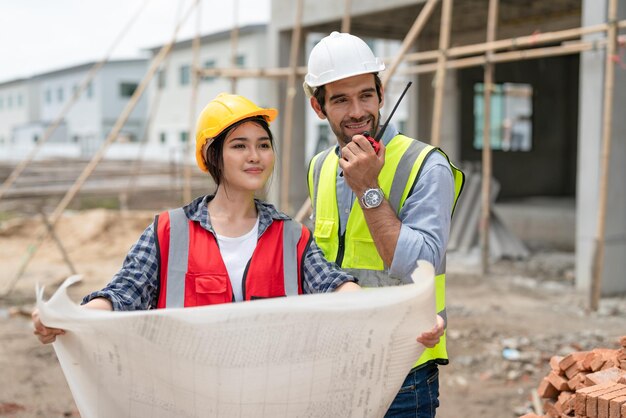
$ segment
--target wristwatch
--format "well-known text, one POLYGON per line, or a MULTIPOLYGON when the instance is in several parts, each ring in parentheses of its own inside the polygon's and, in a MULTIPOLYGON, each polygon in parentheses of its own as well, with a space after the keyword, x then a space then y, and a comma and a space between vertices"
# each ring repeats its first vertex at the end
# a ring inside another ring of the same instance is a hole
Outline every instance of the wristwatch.
POLYGON ((363 208, 368 209, 375 208, 381 205, 384 199, 384 195, 382 189, 378 188, 371 188, 366 190, 361 198, 361 201, 363 208))

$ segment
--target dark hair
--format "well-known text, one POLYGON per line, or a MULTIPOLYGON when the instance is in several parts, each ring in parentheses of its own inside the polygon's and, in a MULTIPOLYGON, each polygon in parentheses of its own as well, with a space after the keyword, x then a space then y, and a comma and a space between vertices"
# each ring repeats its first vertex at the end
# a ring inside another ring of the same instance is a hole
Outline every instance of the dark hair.
MULTIPOLYGON (((323 114, 326 115, 325 108, 325 84, 316 88, 314 92, 313 96, 317 101, 321 108, 323 114)), ((379 101, 382 101, 382 97, 381 90, 382 83, 378 73, 372 73, 374 76, 376 90, 379 101)))
POLYGON ((265 130, 269 138, 273 149, 273 136, 268 123, 264 117, 260 116, 253 116, 234 123, 227 128, 218 135, 209 146, 206 151, 205 158, 206 163, 209 173, 218 187, 221 183, 223 172, 223 149, 225 140, 229 133, 244 123, 249 122, 253 122, 265 130))

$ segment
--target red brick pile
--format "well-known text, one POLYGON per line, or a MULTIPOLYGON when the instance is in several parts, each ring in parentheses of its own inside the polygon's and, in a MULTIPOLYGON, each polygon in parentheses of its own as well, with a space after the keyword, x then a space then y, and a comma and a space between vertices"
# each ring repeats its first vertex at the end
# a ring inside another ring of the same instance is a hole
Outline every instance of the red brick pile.
POLYGON ((547 376, 543 378, 537 390, 539 397, 544 400, 543 407, 545 415, 527 414, 520 418, 562 418, 566 417, 587 418, 626 418, 626 336, 622 336, 619 341, 622 348, 616 350, 603 348, 598 348, 591 351, 575 352, 564 357, 558 356, 553 356, 550 361, 551 370, 547 376))

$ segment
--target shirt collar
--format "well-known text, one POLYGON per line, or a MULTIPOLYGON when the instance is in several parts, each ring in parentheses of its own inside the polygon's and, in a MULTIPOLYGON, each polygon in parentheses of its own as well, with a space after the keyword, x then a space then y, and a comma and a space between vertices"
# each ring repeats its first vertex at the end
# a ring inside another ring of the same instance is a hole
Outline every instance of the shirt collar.
MULTIPOLYGON (((212 227, 208 211, 208 202, 214 198, 214 195, 207 195, 195 199, 183 208, 188 219, 199 223, 206 230, 215 233, 212 227)), ((272 204, 255 199, 255 203, 259 217, 259 235, 265 231, 274 220, 289 220, 290 218, 285 214, 278 211, 272 204)))

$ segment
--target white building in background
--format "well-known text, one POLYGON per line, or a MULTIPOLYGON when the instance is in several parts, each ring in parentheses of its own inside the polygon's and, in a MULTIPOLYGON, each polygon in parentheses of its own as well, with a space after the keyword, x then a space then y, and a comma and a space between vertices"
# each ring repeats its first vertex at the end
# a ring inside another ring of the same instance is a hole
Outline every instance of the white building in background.
MULTIPOLYGON (((230 79, 221 77, 204 77, 199 83, 195 108, 190 116, 192 79, 191 72, 193 52, 191 39, 175 43, 169 58, 161 66, 150 91, 150 113, 149 142, 145 150, 145 158, 160 159, 181 160, 186 142, 192 137, 186 161, 195 164, 194 152, 195 148, 194 133, 189 135, 190 124, 195 122, 196 117, 208 102, 222 92, 234 93, 244 95, 260 106, 276 107, 278 104, 267 102, 268 90, 272 85, 270 80, 259 78, 241 78, 237 80, 234 92, 230 79)), ((267 50, 267 26, 263 24, 239 27, 237 47, 237 66, 244 68, 268 67, 267 50)), ((224 31, 200 37, 199 65, 208 68, 231 68, 231 31, 224 31)), ((150 49, 154 57, 159 52, 160 46, 150 49)))
MULTIPOLYGON (((68 112, 50 138, 38 153, 37 158, 54 156, 71 157, 89 157, 102 145, 139 83, 145 75, 147 67, 147 59, 109 61, 98 71, 94 78, 68 112)), ((0 84, 0 94, 3 104, 0 114, 0 158, 8 160, 22 160, 44 135, 47 129, 58 117, 62 110, 73 96, 95 63, 92 62, 36 75, 31 78, 0 84)), ((147 99, 142 98, 138 102, 121 132, 118 142, 138 142, 144 134, 147 99)))
POLYGON ((36 96, 37 94, 36 85, 28 79, 17 79, 0 83, 0 147, 2 158, 5 159, 8 150, 17 140, 14 133, 14 127, 21 126, 27 124, 39 118, 39 102, 36 96))

